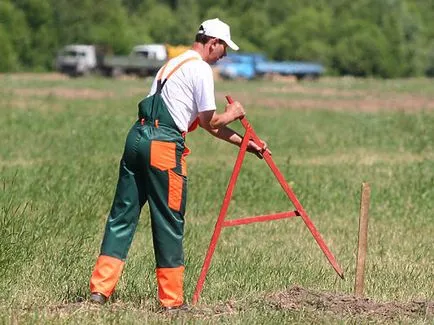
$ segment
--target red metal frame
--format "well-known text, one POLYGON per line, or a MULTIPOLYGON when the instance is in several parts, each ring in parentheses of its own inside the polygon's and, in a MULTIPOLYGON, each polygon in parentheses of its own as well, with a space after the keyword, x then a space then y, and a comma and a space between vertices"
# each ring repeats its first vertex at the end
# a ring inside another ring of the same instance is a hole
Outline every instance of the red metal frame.
MULTIPOLYGON (((217 242, 223 227, 235 226, 258 222, 262 222, 300 216, 334 269, 341 278, 344 277, 343 272, 336 260, 312 222, 290 187, 277 167, 268 151, 263 152, 263 158, 271 169, 281 186, 297 210, 280 213, 251 217, 225 221, 226 214, 241 167, 246 153, 248 142, 252 139, 258 146, 263 147, 262 143, 245 117, 239 119, 246 131, 235 164, 223 202, 215 227, 196 287, 193 297, 192 303, 196 304, 199 299, 217 242)), ((230 96, 225 96, 229 103, 234 102, 230 96)))

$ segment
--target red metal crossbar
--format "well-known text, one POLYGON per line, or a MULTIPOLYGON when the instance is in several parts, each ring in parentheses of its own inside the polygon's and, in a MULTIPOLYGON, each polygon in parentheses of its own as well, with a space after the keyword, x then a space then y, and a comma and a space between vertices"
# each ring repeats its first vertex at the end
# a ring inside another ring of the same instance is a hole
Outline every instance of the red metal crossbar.
MULTIPOLYGON (((233 192, 245 155, 249 141, 252 140, 263 149, 263 145, 250 124, 245 117, 239 119, 246 130, 243 139, 222 205, 215 227, 196 287, 193 297, 192 303, 196 304, 199 299, 217 242, 223 227, 236 226, 245 224, 275 220, 297 216, 301 217, 321 249, 334 269, 341 278, 344 277, 343 272, 336 260, 300 203, 292 190, 275 164, 270 154, 266 149, 262 154, 264 159, 273 172, 279 183, 297 210, 287 212, 224 221, 233 192)), ((226 96, 229 103, 234 102, 230 96, 226 96)))

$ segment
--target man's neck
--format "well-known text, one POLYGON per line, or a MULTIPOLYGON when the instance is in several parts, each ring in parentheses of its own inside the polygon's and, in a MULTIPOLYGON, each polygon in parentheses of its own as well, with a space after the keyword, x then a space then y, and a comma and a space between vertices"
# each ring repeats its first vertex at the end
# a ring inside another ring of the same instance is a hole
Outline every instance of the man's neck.
POLYGON ((194 42, 191 49, 199 54, 203 60, 207 62, 207 60, 208 56, 207 49, 204 45, 198 42, 194 42))

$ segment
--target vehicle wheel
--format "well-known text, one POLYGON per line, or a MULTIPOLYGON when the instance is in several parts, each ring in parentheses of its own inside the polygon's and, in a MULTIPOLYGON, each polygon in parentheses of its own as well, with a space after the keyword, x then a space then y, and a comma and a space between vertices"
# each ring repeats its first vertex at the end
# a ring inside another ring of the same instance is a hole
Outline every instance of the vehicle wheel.
POLYGON ((149 75, 149 71, 146 69, 140 69, 137 74, 139 77, 144 78, 148 76, 149 75))
POLYGON ((298 80, 309 81, 314 81, 318 79, 319 77, 319 75, 314 73, 315 74, 307 74, 303 75, 299 78, 297 78, 298 80))
POLYGON ((80 74, 84 77, 88 77, 89 76, 91 72, 90 69, 86 68, 82 71, 82 74, 80 74))
POLYGON ((111 77, 116 78, 117 78, 123 75, 124 72, 122 68, 120 67, 114 67, 111 71, 111 77))
POLYGON ((304 79, 306 75, 302 74, 296 74, 295 76, 298 82, 299 81, 304 80, 304 79))
POLYGON ((79 75, 77 71, 75 70, 68 73, 68 74, 70 78, 77 78, 79 75))

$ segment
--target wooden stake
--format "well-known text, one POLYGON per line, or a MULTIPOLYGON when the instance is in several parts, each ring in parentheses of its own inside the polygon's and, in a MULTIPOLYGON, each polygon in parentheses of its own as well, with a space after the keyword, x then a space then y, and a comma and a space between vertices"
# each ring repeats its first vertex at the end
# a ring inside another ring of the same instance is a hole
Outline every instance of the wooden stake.
POLYGON ((356 296, 364 296, 364 283, 365 263, 367 251, 367 244, 368 222, 368 214, 370 199, 370 187, 368 183, 364 182, 363 181, 361 189, 361 199, 359 221, 358 246, 357 259, 356 264, 356 268, 355 283, 354 292, 356 296))

